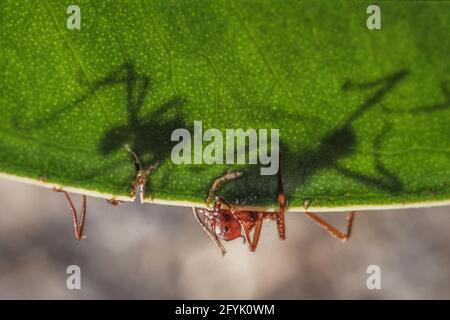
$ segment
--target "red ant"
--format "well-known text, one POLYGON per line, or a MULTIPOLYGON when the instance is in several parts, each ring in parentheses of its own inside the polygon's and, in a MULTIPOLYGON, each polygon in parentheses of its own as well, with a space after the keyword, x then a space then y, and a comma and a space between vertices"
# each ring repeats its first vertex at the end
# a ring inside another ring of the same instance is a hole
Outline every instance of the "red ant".
MULTIPOLYGON (((281 173, 281 157, 280 160, 280 167, 278 173, 278 194, 279 210, 274 212, 264 211, 241 210, 232 206, 223 197, 215 195, 223 184, 231 180, 241 177, 244 173, 236 171, 230 172, 215 180, 211 188, 206 202, 207 208, 193 208, 194 215, 200 225, 214 242, 223 256, 227 252, 219 239, 228 241, 243 237, 247 243, 250 251, 254 252, 256 250, 260 236, 263 220, 276 220, 280 240, 286 239, 285 222, 286 201, 283 187, 281 173), (215 199, 214 205, 210 205, 214 197, 215 199), (222 208, 222 204, 225 204, 227 208, 222 208), (253 230, 253 237, 250 235, 253 230), (202 220, 201 216, 205 217, 202 220)), ((350 237, 355 211, 351 211, 347 217, 347 228, 346 233, 343 233, 327 222, 315 214, 310 212, 304 213, 333 236, 344 242, 350 237)))

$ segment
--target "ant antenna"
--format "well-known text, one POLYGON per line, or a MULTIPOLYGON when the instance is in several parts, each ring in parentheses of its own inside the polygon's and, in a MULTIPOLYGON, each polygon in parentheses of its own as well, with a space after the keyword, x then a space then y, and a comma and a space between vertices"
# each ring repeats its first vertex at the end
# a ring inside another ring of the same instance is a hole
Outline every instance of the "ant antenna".
POLYGON ((199 216, 197 211, 198 209, 194 207, 193 210, 194 215, 197 221, 202 228, 213 241, 217 248, 223 257, 226 253, 226 250, 220 240, 215 233, 211 232, 211 230, 207 227, 203 221, 199 216))
POLYGON ((153 165, 149 166, 148 168, 144 170, 141 162, 139 158, 136 154, 130 147, 128 144, 123 145, 127 151, 131 154, 134 160, 137 172, 134 185, 133 184, 133 189, 131 193, 131 197, 135 197, 136 193, 136 190, 139 190, 140 203, 144 203, 145 189, 149 175, 159 166, 159 160, 153 165))
POLYGON ((208 197, 206 201, 206 206, 211 207, 212 200, 216 198, 216 194, 218 190, 222 187, 222 185, 229 181, 236 179, 242 176, 244 172, 238 171, 229 171, 224 175, 216 179, 212 185, 210 189, 208 197))

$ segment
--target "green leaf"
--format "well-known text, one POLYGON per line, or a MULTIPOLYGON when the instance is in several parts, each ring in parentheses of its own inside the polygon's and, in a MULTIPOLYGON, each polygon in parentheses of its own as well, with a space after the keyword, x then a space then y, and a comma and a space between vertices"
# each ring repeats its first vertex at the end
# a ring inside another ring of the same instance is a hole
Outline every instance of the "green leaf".
POLYGON ((306 199, 316 208, 427 203, 450 200, 450 2, 378 2, 381 9, 381 30, 369 30, 366 26, 368 1, 272 1, 266 0, 236 1, 76 1, 81 10, 81 30, 69 30, 66 26, 68 2, 52 0, 34 1, 3 0, 0 7, 0 170, 6 176, 27 178, 90 194, 128 199, 136 176, 136 168, 124 145, 128 144, 142 160, 144 168, 160 160, 160 165, 149 178, 146 194, 156 201, 203 203, 214 180, 232 168, 244 171, 244 177, 226 184, 221 192, 230 202, 258 206, 276 206, 277 176, 260 176, 260 165, 176 165, 171 160, 171 133, 177 128, 193 129, 194 120, 202 121, 204 128, 280 129, 284 187, 290 207, 302 207, 306 199))

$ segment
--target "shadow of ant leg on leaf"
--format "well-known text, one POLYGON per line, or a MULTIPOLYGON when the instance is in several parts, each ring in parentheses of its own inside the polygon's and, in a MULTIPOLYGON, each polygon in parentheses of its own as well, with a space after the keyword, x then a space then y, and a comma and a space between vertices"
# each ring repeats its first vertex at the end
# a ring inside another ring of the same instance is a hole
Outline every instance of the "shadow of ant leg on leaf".
POLYGON ((369 82, 361 83, 354 82, 347 80, 342 87, 342 91, 359 90, 366 90, 378 87, 381 87, 373 94, 362 103, 356 111, 352 113, 345 124, 345 125, 349 125, 360 117, 371 108, 375 106, 380 103, 383 98, 390 92, 391 92, 398 83, 409 74, 409 71, 403 69, 398 71, 384 77, 369 82))
MULTIPOLYGON (((324 169, 329 168, 334 169, 338 167, 341 174, 354 178, 368 185, 375 185, 386 190, 401 190, 402 185, 398 178, 388 171, 379 160, 375 160, 378 172, 383 175, 383 179, 368 177, 357 174, 344 168, 340 168, 338 164, 339 160, 344 159, 350 156, 354 153, 357 142, 357 135, 352 123, 360 118, 371 109, 379 105, 383 98, 394 89, 399 82, 409 73, 405 70, 400 70, 392 73, 379 79, 364 83, 358 83, 347 81, 342 88, 344 91, 356 89, 361 90, 378 89, 362 102, 355 111, 349 114, 346 120, 326 135, 320 139, 319 143, 314 147, 297 152, 292 151, 284 142, 281 146, 285 161, 286 172, 292 172, 291 179, 286 179, 286 192, 288 196, 294 192, 300 187, 305 186, 316 173, 324 169)), ((375 143, 379 146, 386 132, 383 132, 375 138, 375 143)))
POLYGON ((188 127, 184 120, 182 108, 186 103, 186 99, 179 97, 174 97, 165 103, 156 107, 148 114, 141 117, 136 117, 130 113, 128 116, 128 123, 114 127, 104 133, 99 144, 99 149, 102 154, 106 155, 111 153, 126 145, 135 152, 144 166, 153 162, 162 161, 169 157, 171 152, 171 135, 173 131, 179 128, 186 128, 188 127))
POLYGON ((113 80, 117 83, 124 83, 127 97, 126 101, 127 120, 125 124, 115 126, 106 131, 101 138, 98 148, 103 155, 107 155, 123 147, 129 153, 135 164, 137 171, 135 186, 131 194, 134 196, 136 187, 139 187, 142 203, 148 177, 156 168, 161 162, 170 157, 172 147, 171 143, 171 136, 174 131, 179 128, 188 128, 185 120, 185 115, 183 109, 187 102, 186 98, 179 96, 175 96, 163 103, 152 108, 150 112, 145 115, 140 115, 146 98, 150 91, 150 77, 145 75, 141 75, 136 72, 134 67, 130 64, 124 65, 125 76, 118 73, 118 78, 113 80))
MULTIPOLYGON (((379 105, 383 98, 394 89, 399 82, 408 74, 408 70, 399 70, 381 78, 365 83, 359 83, 348 81, 343 85, 342 90, 375 90, 340 124, 330 131, 324 136, 318 139, 318 143, 314 147, 294 149, 285 142, 282 128, 280 132, 280 151, 283 156, 283 163, 285 174, 290 173, 284 179, 285 193, 288 199, 301 188, 307 185, 312 178, 320 171, 327 168, 334 169, 338 165, 338 161, 352 155, 357 144, 357 135, 352 123, 360 118, 371 109, 379 105)), ((244 199, 254 194, 267 199, 275 198, 276 180, 273 176, 261 176, 259 166, 247 166, 244 177, 239 180, 239 187, 225 195, 230 199, 244 199), (261 192, 259 185, 267 185, 267 191, 261 192), (257 186, 253 181, 258 181, 257 186)), ((369 185, 375 185, 386 190, 401 190, 402 185, 398 178, 387 170, 378 158, 376 162, 377 171, 382 175, 383 179, 367 177, 342 169, 340 173, 347 175, 369 185)), ((290 119, 298 119, 299 125, 306 121, 304 116, 291 114, 290 119)), ((375 138, 379 146, 385 134, 381 134, 375 138)), ((308 118, 307 122, 316 122, 315 119, 308 118)), ((325 124, 318 116, 319 123, 325 124)), ((275 115, 272 119, 278 119, 275 115)))
POLYGON ((394 194, 401 192, 403 188, 403 184, 399 178, 388 170, 381 161, 379 149, 383 140, 390 130, 392 126, 389 124, 385 124, 381 133, 375 138, 374 145, 374 158, 375 168, 377 172, 382 177, 373 177, 356 172, 349 169, 338 164, 334 168, 344 175, 360 182, 366 185, 372 186, 377 188, 381 190, 388 191, 394 194))
MULTIPOLYGON (((187 104, 187 100, 182 96, 176 95, 159 105, 145 109, 149 110, 147 114, 142 115, 143 107, 150 92, 152 80, 149 75, 139 73, 133 63, 125 62, 102 77, 93 81, 83 83, 87 86, 85 93, 69 102, 54 108, 52 112, 33 122, 31 126, 26 125, 27 129, 44 127, 59 121, 64 117, 68 117, 71 112, 89 99, 98 99, 99 92, 116 86, 124 90, 126 118, 122 120, 124 124, 110 125, 101 136, 97 148, 101 155, 108 155, 122 148, 128 153, 135 163, 138 171, 147 172, 153 166, 169 157, 171 152, 171 136, 174 129, 185 128, 189 129, 185 122, 185 114, 183 107, 187 104), (135 157, 128 151, 133 150, 135 157)), ((13 121, 19 126, 19 121, 13 121)))
MULTIPOLYGON (((25 124, 17 118, 13 118, 12 120, 14 127, 21 129, 26 129, 31 130, 44 128, 60 120, 64 116, 68 114, 75 109, 81 104, 85 102, 99 91, 117 84, 133 84, 136 80, 137 75, 132 64, 127 62, 110 72, 102 78, 90 82, 84 77, 79 76, 79 83, 83 85, 87 88, 84 93, 68 102, 53 108, 54 110, 29 124, 25 124)), ((128 88, 128 91, 132 91, 132 88, 128 88)), ((144 81, 149 82, 149 78, 144 81)))
POLYGON ((450 108, 450 81, 441 81, 441 90, 444 96, 444 102, 429 105, 416 107, 405 110, 397 110, 392 108, 386 107, 383 103, 381 106, 383 111, 387 113, 394 114, 409 114, 428 113, 440 111, 445 110, 450 108))
POLYGON ((183 109, 187 102, 186 98, 176 95, 160 105, 153 107, 147 115, 140 114, 150 92, 151 80, 150 76, 138 73, 134 65, 130 62, 126 62, 110 72, 105 76, 88 84, 89 88, 84 94, 70 102, 63 105, 48 115, 36 121, 33 126, 40 127, 58 121, 61 117, 77 107, 81 103, 93 97, 99 91, 115 86, 123 86, 126 97, 126 108, 127 117, 123 124, 111 128, 104 133, 97 148, 103 155, 107 155, 127 145, 139 156, 143 165, 165 159, 170 155, 171 146, 169 142, 173 131, 178 128, 186 128, 183 109))

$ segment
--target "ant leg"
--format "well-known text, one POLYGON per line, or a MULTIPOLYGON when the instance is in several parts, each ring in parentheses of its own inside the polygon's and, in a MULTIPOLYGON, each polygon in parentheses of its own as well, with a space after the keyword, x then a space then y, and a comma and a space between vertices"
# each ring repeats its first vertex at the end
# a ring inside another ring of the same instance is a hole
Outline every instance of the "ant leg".
POLYGON ((73 226, 74 232, 76 239, 80 241, 81 240, 86 237, 83 234, 86 218, 87 207, 86 204, 86 197, 84 194, 82 197, 82 208, 80 226, 78 223, 77 212, 73 203, 68 193, 62 189, 58 189, 54 188, 54 191, 59 192, 63 192, 68 200, 72 216, 73 226))
POLYGON ((248 228, 244 228, 245 232, 245 236, 249 247, 249 250, 253 252, 256 251, 257 246, 259 241, 261 231, 263 220, 263 212, 258 212, 257 214, 257 218, 253 235, 253 240, 250 240, 250 231, 248 228))
MULTIPOLYGON (((147 182, 149 177, 152 173, 159 165, 159 161, 157 161, 154 165, 150 165, 146 170, 142 170, 138 173, 135 184, 135 188, 136 186, 139 188, 140 192, 140 200, 142 204, 144 201, 144 197, 145 195, 147 182)), ((149 197, 153 198, 152 196, 149 197)))
POLYGON ((215 180, 210 189, 206 202, 207 207, 211 207, 211 203, 215 197, 215 206, 218 205, 219 210, 222 202, 223 203, 228 206, 232 214, 236 220, 240 222, 242 229, 243 227, 242 222, 238 218, 235 213, 235 209, 221 196, 216 196, 217 191, 221 188, 222 185, 229 181, 233 180, 242 176, 244 172, 234 171, 230 171, 215 180))
POLYGON ((159 165, 159 160, 154 165, 150 165, 147 169, 143 170, 142 164, 139 158, 136 153, 132 150, 128 144, 126 143, 125 148, 131 155, 135 163, 136 168, 137 172, 134 184, 133 183, 133 188, 130 194, 131 197, 134 198, 136 194, 136 190, 138 189, 140 194, 140 202, 142 203, 144 202, 146 183, 147 185, 148 178, 151 174, 159 165))
POLYGON ((215 197, 215 195, 222 185, 229 181, 233 180, 242 176, 244 172, 236 171, 231 171, 220 177, 215 180, 210 189, 208 197, 206 201, 207 206, 210 206, 211 203, 215 197))
POLYGON ((111 199, 107 199, 106 201, 113 206, 118 206, 118 205, 122 204, 123 201, 117 200, 113 198, 111 199))
POLYGON ((234 214, 234 207, 227 201, 221 196, 217 196, 219 197, 216 197, 216 203, 221 203, 225 204, 234 214))
POLYGON ((279 238, 282 240, 286 239, 286 233, 285 212, 285 197, 284 192, 280 193, 278 198, 279 202, 279 210, 276 214, 278 232, 279 234, 279 238))
POLYGON ((282 180, 282 171, 281 154, 280 152, 279 159, 278 181, 278 191, 279 211, 276 213, 277 225, 280 240, 284 240, 286 237, 286 233, 285 212, 285 197, 282 180))
POLYGON ((323 228, 330 233, 330 234, 343 242, 344 242, 350 237, 352 229, 353 219, 354 221, 355 212, 353 211, 348 214, 347 219, 347 228, 346 233, 343 233, 330 224, 320 217, 313 213, 307 212, 305 212, 305 214, 317 223, 323 228))
POLYGON ((211 238, 221 254, 223 257, 226 253, 226 249, 222 244, 220 240, 215 233, 210 231, 210 230, 205 224, 198 214, 200 214, 202 209, 196 208, 194 206, 193 211, 194 215, 197 221, 202 228, 209 237, 211 238))
POLYGON ((225 204, 230 210, 234 218, 238 221, 241 226, 242 230, 245 230, 245 237, 247 242, 250 243, 249 239, 250 239, 248 235, 249 235, 249 230, 247 233, 247 229, 239 218, 237 217, 235 208, 227 201, 223 198, 223 197, 220 196, 216 197, 216 205, 219 204, 219 209, 221 204, 221 203, 225 204))
POLYGON ((389 171, 382 162, 380 158, 380 154, 378 151, 382 142, 384 138, 389 132, 392 125, 385 123, 383 127, 382 132, 375 137, 373 144, 374 151, 373 153, 375 170, 379 173, 380 177, 373 177, 366 175, 360 173, 346 168, 340 165, 336 165, 334 168, 342 174, 355 180, 362 183, 373 186, 378 189, 387 190, 394 193, 397 193, 403 189, 403 185, 401 180, 394 174, 389 171))

